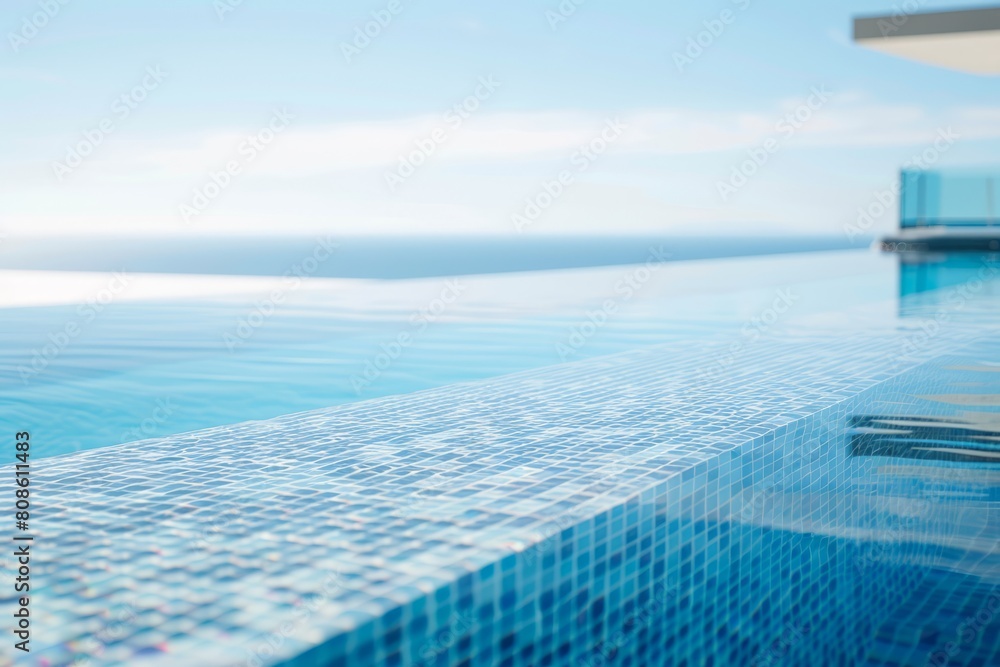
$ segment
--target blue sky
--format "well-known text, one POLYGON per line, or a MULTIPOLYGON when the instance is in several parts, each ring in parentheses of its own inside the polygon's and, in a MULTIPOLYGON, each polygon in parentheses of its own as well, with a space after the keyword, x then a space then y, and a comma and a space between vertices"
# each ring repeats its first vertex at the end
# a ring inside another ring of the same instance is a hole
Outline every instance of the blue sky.
MULTIPOLYGON (((0 233, 66 233, 470 233, 529 234, 613 232, 700 233, 765 230, 840 234, 857 227, 859 210, 888 195, 901 164, 931 148, 944 130, 954 138, 934 149, 934 167, 989 165, 1000 147, 1000 81, 901 61, 850 43, 851 16, 892 11, 894 2, 857 1, 719 0, 698 3, 585 0, 561 14, 559 1, 484 3, 435 0, 310 1, 182 0, 167 2, 7 0, 0 9, 1 43, 0 233), (385 24, 368 43, 354 40, 375 12, 385 24), (701 52, 687 49, 701 38, 701 52)), ((877 233, 896 226, 893 203, 864 228, 877 233)), ((913 3, 928 10, 971 6, 968 2, 913 3)))

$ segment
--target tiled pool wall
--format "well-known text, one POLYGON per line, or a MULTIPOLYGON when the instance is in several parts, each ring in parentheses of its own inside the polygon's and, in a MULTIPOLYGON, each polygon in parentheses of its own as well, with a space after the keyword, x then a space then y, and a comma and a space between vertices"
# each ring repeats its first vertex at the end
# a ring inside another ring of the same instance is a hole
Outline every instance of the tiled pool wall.
MULTIPOLYGON (((519 553, 458 576, 457 581, 284 664, 341 667, 352 665, 501 666, 556 665, 805 665, 924 664, 931 654, 917 636, 895 637, 887 650, 877 631, 912 595, 936 571, 932 568, 949 547, 937 540, 913 538, 949 530, 940 520, 971 490, 964 466, 956 465, 951 499, 938 487, 933 497, 900 483, 898 474, 881 472, 887 459, 848 456, 851 417, 861 414, 927 414, 929 405, 917 396, 940 384, 943 359, 905 373, 841 403, 777 429, 698 464, 599 515, 578 521, 569 513, 549 527, 550 536, 519 553)), ((997 350, 981 345, 949 363, 970 363, 997 350)))
POLYGON ((293 661, 289 665, 599 665, 714 664, 763 664, 783 657, 808 636, 808 653, 816 656, 818 643, 826 639, 824 664, 847 664, 863 644, 862 615, 834 618, 830 612, 860 611, 872 598, 854 575, 857 551, 846 541, 746 524, 739 517, 749 514, 775 477, 761 475, 766 465, 779 459, 778 448, 789 435, 763 438, 752 446, 721 455, 690 470, 681 484, 667 481, 610 510, 563 528, 554 523, 552 536, 522 552, 460 576, 458 580, 293 661), (736 520, 722 517, 715 504, 734 507, 736 520))

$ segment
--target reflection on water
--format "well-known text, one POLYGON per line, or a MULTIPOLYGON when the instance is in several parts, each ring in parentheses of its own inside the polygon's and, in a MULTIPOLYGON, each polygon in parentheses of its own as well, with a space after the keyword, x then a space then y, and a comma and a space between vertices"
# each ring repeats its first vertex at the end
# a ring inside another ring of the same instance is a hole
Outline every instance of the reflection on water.
MULTIPOLYGON (((856 455, 928 459, 957 462, 1000 463, 1000 416, 994 413, 979 411, 948 417, 921 415, 860 415, 852 418, 853 433, 850 450, 856 455)), ((973 316, 983 307, 992 308, 995 302, 990 299, 1000 294, 995 280, 1000 273, 1000 253, 983 254, 971 252, 946 254, 910 252, 899 254, 900 316, 926 319, 926 335, 933 335, 938 328, 965 314, 973 316)), ((1000 370, 999 359, 990 359, 974 364, 941 370, 942 389, 947 371, 972 373, 963 380, 951 378, 950 387, 980 391, 943 392, 922 396, 927 402, 968 407, 1000 407, 1000 395, 981 390, 987 383, 975 373, 991 373, 1000 370)))
MULTIPOLYGON (((851 419, 852 430, 851 449, 853 455, 864 456, 883 456, 942 460, 946 461, 992 463, 1000 467, 1000 415, 989 413, 968 413, 961 418, 952 418, 925 416, 857 416, 851 419)), ((995 401, 1000 396, 990 395, 995 401)))
MULTIPOLYGON (((901 253, 899 257, 900 295, 905 298, 910 295, 939 290, 941 299, 954 303, 981 293, 988 294, 995 294, 997 288, 993 281, 1000 271, 1000 254, 958 253, 946 254, 940 253, 901 253)), ((906 315, 906 304, 904 298, 901 302, 901 314, 906 315)))

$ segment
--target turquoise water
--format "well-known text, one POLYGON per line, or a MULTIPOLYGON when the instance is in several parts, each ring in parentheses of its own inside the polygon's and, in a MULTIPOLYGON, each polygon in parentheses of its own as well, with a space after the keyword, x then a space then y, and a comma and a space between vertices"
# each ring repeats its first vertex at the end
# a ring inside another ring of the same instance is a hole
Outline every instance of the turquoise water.
POLYGON ((782 290, 794 286, 791 314, 799 316, 894 296, 897 282, 895 260, 861 251, 682 262, 656 260, 647 247, 644 264, 583 270, 414 280, 341 282, 310 278, 308 290, 280 284, 287 299, 268 305, 269 290, 227 297, 111 303, 91 320, 77 305, 7 309, 0 337, 0 397, 9 408, 0 419, 2 427, 30 428, 38 434, 39 454, 46 456, 413 391, 585 359, 673 341, 688 341, 695 347, 713 339, 752 343, 770 330, 789 325, 787 316, 773 323, 747 324, 752 317, 770 309, 782 290), (82 331, 64 346, 55 345, 70 321, 82 331), (614 305, 615 313, 604 312, 607 301, 614 305))
POLYGON ((673 261, 867 248, 873 239, 862 236, 849 241, 845 236, 732 235, 711 237, 615 236, 463 236, 419 237, 396 236, 232 237, 104 237, 54 238, 8 237, 0 247, 0 269, 156 272, 164 273, 281 276, 292 272, 310 277, 392 279, 515 272, 634 264, 647 261, 650 248, 663 247, 673 261))

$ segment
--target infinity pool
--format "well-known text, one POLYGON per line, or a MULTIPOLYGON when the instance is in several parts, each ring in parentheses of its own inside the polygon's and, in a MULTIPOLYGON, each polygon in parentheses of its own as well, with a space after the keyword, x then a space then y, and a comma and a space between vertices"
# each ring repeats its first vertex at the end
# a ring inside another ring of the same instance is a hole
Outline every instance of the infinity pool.
POLYGON ((0 397, 19 419, 38 433, 41 452, 52 455, 413 391, 620 352, 671 341, 752 343, 770 330, 785 327, 793 317, 894 296, 897 281, 894 261, 863 251, 803 254, 794 256, 673 262, 667 249, 651 247, 645 264, 624 267, 412 280, 342 280, 313 278, 296 284, 280 278, 214 279, 218 295, 205 295, 204 282, 182 285, 178 295, 148 299, 137 298, 137 282, 174 284, 173 277, 132 274, 120 295, 112 294, 107 305, 66 304, 2 310, 6 325, 0 331, 0 397), (776 315, 774 321, 751 322, 761 316, 776 315), (740 275, 737 285, 728 276, 740 275))
MULTIPOLYGON (((41 511, 35 539, 47 549, 34 599, 39 650, 17 664, 378 666, 567 665, 993 665, 1000 655, 1000 301, 997 259, 900 258, 844 252, 566 271, 443 281, 316 283, 295 292, 229 350, 226 339, 268 291, 256 284, 210 298, 117 302, 26 383, 8 372, 3 398, 17 405, 47 457, 36 464, 41 511), (170 399, 171 417, 155 425, 171 435, 117 445, 109 441, 159 399, 170 399)), ((11 311, 25 330, 58 330, 68 311, 57 306, 11 311)), ((27 338, 16 331, 1 348, 22 350, 27 338)))

